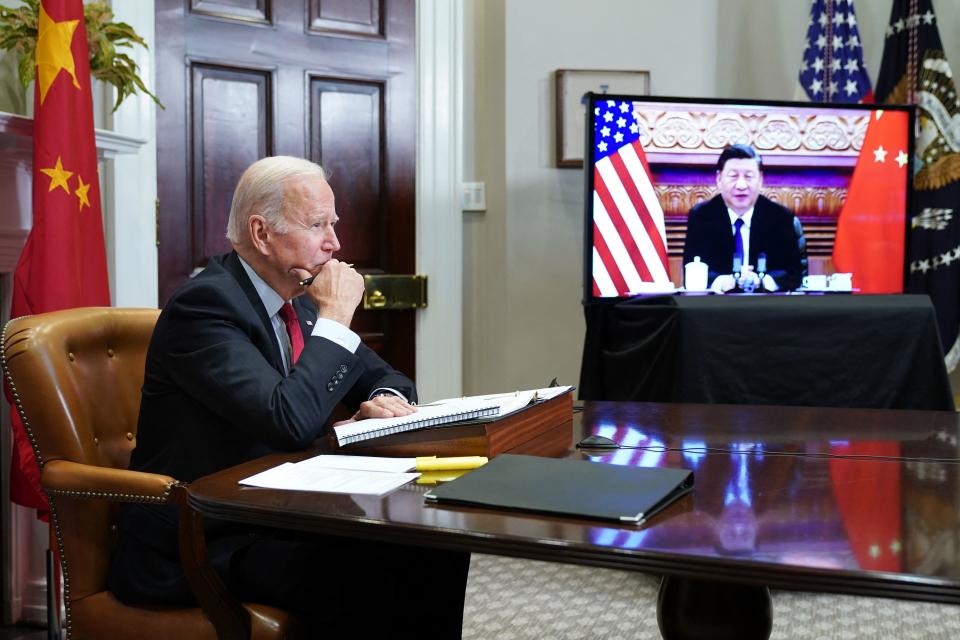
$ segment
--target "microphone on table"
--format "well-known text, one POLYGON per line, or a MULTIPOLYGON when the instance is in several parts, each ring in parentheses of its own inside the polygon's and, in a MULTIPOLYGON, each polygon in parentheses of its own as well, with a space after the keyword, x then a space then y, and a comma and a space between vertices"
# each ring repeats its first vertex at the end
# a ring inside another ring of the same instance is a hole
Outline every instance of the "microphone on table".
POLYGON ((759 279, 759 287, 765 290, 764 282, 763 281, 766 274, 767 262, 766 253, 759 253, 757 257, 757 272, 759 279))

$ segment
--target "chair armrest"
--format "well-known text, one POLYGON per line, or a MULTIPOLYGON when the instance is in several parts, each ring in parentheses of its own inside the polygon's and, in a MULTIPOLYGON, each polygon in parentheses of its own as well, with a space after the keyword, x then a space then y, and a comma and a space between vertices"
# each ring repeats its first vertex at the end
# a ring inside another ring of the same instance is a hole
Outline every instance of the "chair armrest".
POLYGON ((90 465, 64 460, 50 460, 44 464, 41 476, 42 487, 50 494, 80 498, 97 499, 114 501, 165 504, 169 502, 171 490, 179 483, 173 478, 165 475, 90 465))

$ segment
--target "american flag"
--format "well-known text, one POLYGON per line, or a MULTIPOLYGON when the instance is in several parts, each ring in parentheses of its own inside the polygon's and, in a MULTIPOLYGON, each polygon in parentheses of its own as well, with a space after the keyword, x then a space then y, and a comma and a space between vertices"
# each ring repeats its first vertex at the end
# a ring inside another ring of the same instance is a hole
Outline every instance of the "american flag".
POLYGON ((654 190, 649 167, 640 141, 640 128, 634 115, 632 103, 627 101, 606 100, 596 102, 594 113, 594 158, 592 275, 594 296, 613 297, 643 290, 643 283, 669 284, 664 215, 654 190))
POLYGON ((864 68, 862 50, 855 13, 854 0, 813 0, 802 65, 799 74, 799 81, 803 91, 810 100, 820 102, 865 103, 873 102, 870 80, 864 68))

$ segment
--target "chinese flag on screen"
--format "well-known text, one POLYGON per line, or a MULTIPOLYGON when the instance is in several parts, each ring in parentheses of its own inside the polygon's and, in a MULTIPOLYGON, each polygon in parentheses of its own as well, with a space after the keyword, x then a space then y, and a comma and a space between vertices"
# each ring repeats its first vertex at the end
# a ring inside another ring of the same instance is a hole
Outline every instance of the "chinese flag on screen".
MULTIPOLYGON (((78 306, 110 306, 110 298, 105 255, 93 120, 88 48, 81 0, 43 0, 40 9, 36 55, 36 67, 32 181, 33 225, 15 270, 11 318, 78 306)), ((22 505, 46 512, 49 506, 39 484, 39 471, 22 423, 14 408, 12 414, 14 441, 10 486, 10 499, 22 505)))
POLYGON ((898 293, 903 291, 904 267, 904 249, 908 160, 908 114, 900 111, 877 111, 872 115, 839 219, 833 255, 835 271, 853 273, 853 286, 863 293, 898 293))

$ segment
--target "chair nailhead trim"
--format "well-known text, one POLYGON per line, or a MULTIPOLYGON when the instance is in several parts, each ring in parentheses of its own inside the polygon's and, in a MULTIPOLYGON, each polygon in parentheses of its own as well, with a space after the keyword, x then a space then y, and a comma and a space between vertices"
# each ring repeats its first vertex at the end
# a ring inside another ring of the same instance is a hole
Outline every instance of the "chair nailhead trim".
MULTIPOLYGON (((63 538, 54 496, 60 496, 69 498, 100 499, 129 502, 140 502, 158 504, 166 504, 174 487, 183 485, 178 480, 168 484, 162 496, 107 492, 100 492, 69 490, 44 490, 47 495, 53 522, 58 553, 62 567, 64 598, 66 640, 72 639, 72 610, 69 563, 64 551, 63 538)), ((26 416, 12 376, 7 368, 6 347, 8 320, 0 334, 0 362, 15 406, 23 424, 37 461, 38 467, 42 470, 45 463, 42 457, 31 426, 26 416)), ((68 353, 69 360, 74 361, 74 353, 68 353)))
POLYGON ((45 494, 75 498, 105 500, 127 502, 135 502, 157 504, 167 504, 173 487, 177 485, 175 481, 168 484, 163 494, 159 496, 153 495, 116 492, 101 492, 77 490, 59 489, 44 489, 45 494))

